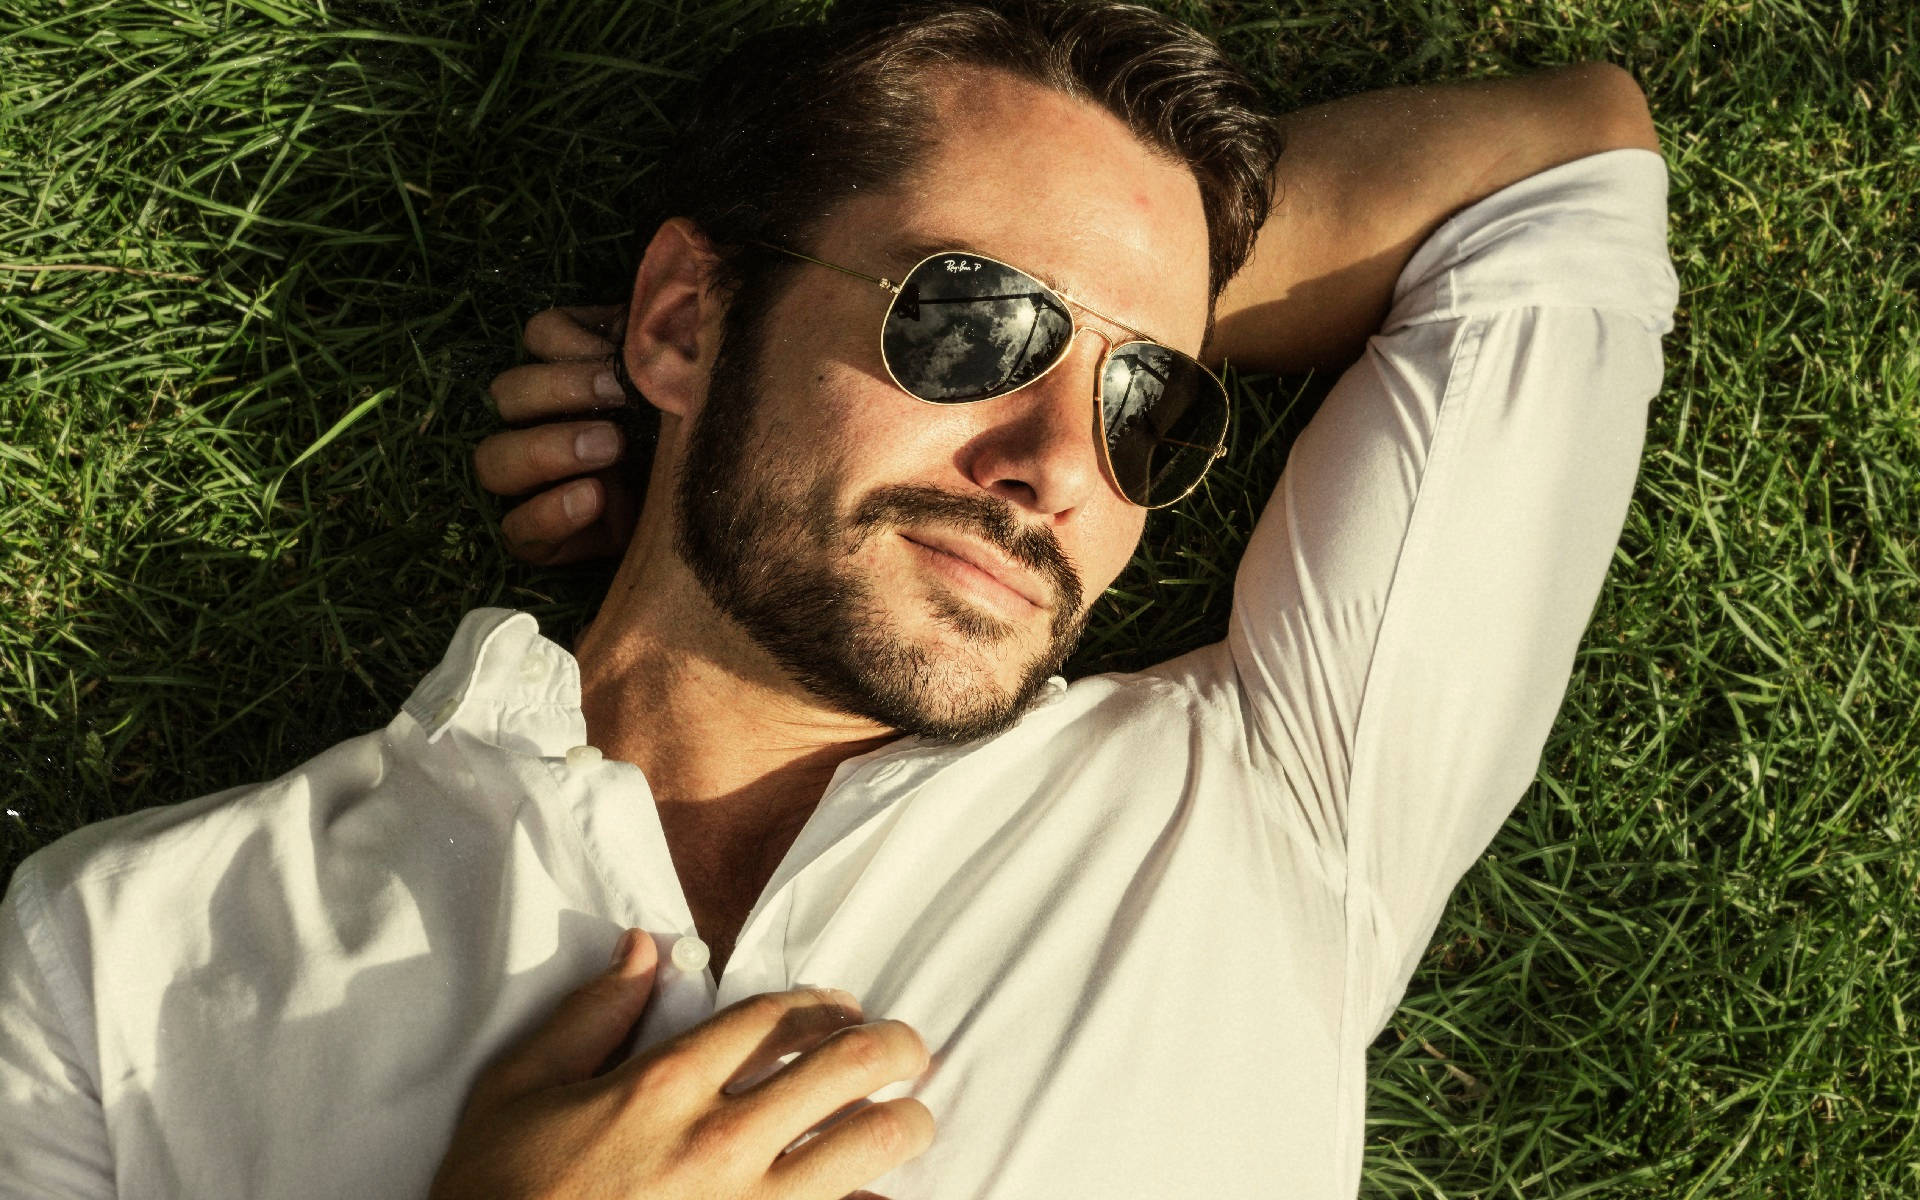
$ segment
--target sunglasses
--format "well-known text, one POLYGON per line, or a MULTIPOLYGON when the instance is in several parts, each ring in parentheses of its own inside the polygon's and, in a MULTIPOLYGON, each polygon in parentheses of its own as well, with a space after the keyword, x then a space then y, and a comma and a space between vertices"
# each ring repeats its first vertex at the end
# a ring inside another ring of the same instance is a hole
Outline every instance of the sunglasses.
POLYGON ((1133 504, 1149 509, 1169 506, 1193 492, 1215 460, 1224 455, 1230 403, 1224 384, 1201 363, 1069 298, 1021 270, 991 258, 965 251, 937 252, 921 260, 897 283, 764 242, 753 244, 878 285, 892 294, 881 331, 882 360, 895 384, 914 398, 933 404, 972 403, 1011 394, 1040 379, 1065 359, 1079 328, 1071 308, 1079 308, 1125 330, 1132 338, 1118 342, 1098 332, 1106 347, 1095 375, 1095 405, 1103 437, 1098 439, 1106 469, 1121 493, 1133 504))

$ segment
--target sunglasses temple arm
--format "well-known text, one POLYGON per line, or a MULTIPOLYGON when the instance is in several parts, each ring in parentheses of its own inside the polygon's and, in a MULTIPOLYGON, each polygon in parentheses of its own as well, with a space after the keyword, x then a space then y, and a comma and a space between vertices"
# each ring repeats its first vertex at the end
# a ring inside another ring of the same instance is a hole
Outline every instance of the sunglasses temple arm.
POLYGON ((792 250, 764 242, 756 242, 755 245, 827 268, 860 280, 877 285, 891 292, 898 293, 900 287, 891 280, 872 276, 792 250))

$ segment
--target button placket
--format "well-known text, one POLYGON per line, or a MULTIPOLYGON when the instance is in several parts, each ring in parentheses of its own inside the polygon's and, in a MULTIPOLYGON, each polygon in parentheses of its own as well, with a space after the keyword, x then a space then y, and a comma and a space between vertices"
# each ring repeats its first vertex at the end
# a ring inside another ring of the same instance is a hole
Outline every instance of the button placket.
POLYGON ((714 980, 714 1004, 717 1008, 752 995, 781 990, 788 986, 785 932, 793 899, 790 885, 783 884, 762 898, 762 905, 745 922, 726 964, 724 977, 714 980))

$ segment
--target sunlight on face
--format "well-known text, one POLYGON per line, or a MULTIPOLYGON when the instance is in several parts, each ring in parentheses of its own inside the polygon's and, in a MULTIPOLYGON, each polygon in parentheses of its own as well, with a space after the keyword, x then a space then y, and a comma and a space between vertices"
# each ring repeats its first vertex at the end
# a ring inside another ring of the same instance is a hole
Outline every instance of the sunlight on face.
POLYGON ((689 431, 677 498, 676 546, 713 602, 811 693, 839 709, 909 733, 960 740, 986 736, 1011 726, 1069 657, 1085 625, 1081 582, 1054 538, 1020 523, 1004 500, 900 484, 869 491, 849 515, 838 506, 844 480, 830 461, 804 459, 796 446, 773 451, 754 436, 753 417, 762 402, 751 347, 729 347, 716 363, 706 404, 689 431), (900 587, 884 563, 923 552, 899 535, 924 526, 953 531, 988 544, 1048 583, 1054 609, 1022 621, 1008 620, 968 589, 931 580, 919 594, 900 587))
POLYGON ((1087 608, 1127 563, 1145 520, 1106 475, 1095 378, 1107 340, 1131 326, 1197 350, 1207 314, 1207 232, 1198 186, 1188 170, 1143 146, 1119 120, 1089 104, 986 70, 941 93, 940 141, 909 187, 855 196, 825 224, 811 253, 878 276, 889 271, 882 247, 952 238, 954 263, 975 262, 999 307, 980 308, 980 290, 946 288, 945 276, 922 277, 915 295, 891 300, 835 273, 804 268, 766 313, 731 314, 703 403, 689 424, 675 484, 675 546, 711 601, 806 691, 835 708, 926 736, 972 738, 1010 726, 1065 663, 1086 623, 1087 608), (1068 342, 1073 320, 1059 303, 985 256, 1003 259, 1111 314, 1098 337, 1068 342), (905 395, 880 352, 895 330, 888 306, 914 302, 921 312, 885 353, 922 391, 905 395), (972 403, 927 403, 972 399, 1055 357, 1059 365, 1018 392, 972 403), (1058 342, 1062 355, 1025 353, 1033 340, 1058 342))

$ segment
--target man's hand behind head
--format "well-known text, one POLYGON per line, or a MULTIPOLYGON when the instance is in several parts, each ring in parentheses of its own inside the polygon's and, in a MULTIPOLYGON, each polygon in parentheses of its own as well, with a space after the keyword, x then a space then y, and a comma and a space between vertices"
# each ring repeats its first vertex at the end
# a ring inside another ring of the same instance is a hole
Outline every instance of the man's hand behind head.
POLYGON ((736 1197, 758 1200, 837 1200, 925 1150, 932 1141, 934 1122, 926 1107, 912 1097, 868 1104, 864 1097, 886 1085, 923 1074, 930 1059, 917 1033, 899 1021, 864 1022, 856 999, 842 992, 805 988, 758 995, 731 1005, 703 1023, 596 1077, 594 1069, 622 1044, 649 1001, 658 958, 651 936, 633 930, 616 951, 613 967, 569 994, 549 1021, 479 1076, 433 1185, 432 1200, 478 1197, 519 1200, 595 1195, 659 1198, 736 1197), (782 1069, 779 1058, 799 1055, 782 1069))
POLYGON ((615 468, 627 449, 618 426, 606 420, 556 420, 620 407, 629 402, 614 373, 614 335, 625 325, 625 305, 548 309, 530 319, 523 334, 529 353, 543 361, 503 371, 489 386, 504 421, 515 423, 539 421, 543 424, 488 436, 475 449, 475 470, 481 486, 499 495, 533 495, 504 515, 501 528, 511 554, 541 565, 620 555, 630 538, 638 512, 637 498, 624 472, 615 468))

